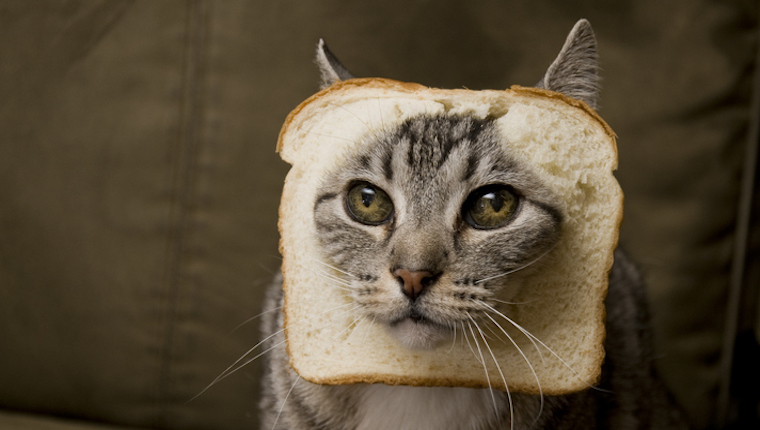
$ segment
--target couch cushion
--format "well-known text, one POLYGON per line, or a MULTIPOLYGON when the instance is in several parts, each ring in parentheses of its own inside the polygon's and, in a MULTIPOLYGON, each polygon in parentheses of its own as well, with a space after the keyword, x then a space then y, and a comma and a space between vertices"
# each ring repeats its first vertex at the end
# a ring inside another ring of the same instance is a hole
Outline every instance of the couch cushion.
POLYGON ((255 322, 231 333, 237 325, 260 312, 259 293, 277 266, 276 206, 283 168, 273 151, 274 139, 258 146, 250 141, 258 124, 248 120, 249 106, 225 102, 242 94, 233 86, 217 90, 206 85, 212 74, 207 29, 212 18, 208 2, 105 1, 67 1, 55 5, 21 1, 0 4, 0 50, 4 58, 0 85, 0 319, 0 407, 78 417, 85 419, 145 427, 237 429, 256 426, 256 383, 244 371, 188 402, 259 338, 255 322), (223 112, 216 105, 235 110, 231 126, 218 129, 223 112))
POLYGON ((12 430, 129 430, 140 430, 139 428, 131 427, 115 426, 106 424, 62 419, 40 415, 32 415, 22 414, 5 411, 0 411, 0 428, 12 430))

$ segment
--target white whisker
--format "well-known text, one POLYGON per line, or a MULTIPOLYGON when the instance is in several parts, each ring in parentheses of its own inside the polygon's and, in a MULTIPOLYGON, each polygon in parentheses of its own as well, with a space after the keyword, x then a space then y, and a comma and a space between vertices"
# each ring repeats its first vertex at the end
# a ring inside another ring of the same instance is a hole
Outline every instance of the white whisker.
POLYGON ((349 287, 351 286, 350 282, 346 280, 321 269, 313 269, 305 267, 306 270, 320 278, 326 281, 330 286, 350 292, 352 291, 349 287))
MULTIPOLYGON (((215 385, 275 348, 285 343, 285 340, 281 341, 249 359, 246 358, 255 351, 259 347, 270 339, 280 334, 286 334, 286 329, 281 329, 269 335, 257 343, 242 355, 234 362, 223 371, 210 383, 188 401, 189 402, 199 397, 215 385)), ((344 314, 355 310, 360 307, 352 303, 347 303, 324 311, 308 318, 305 322, 311 319, 322 315, 329 312, 333 312, 342 308, 353 305, 350 309, 345 310, 340 314, 344 314)))
POLYGON ((533 260, 529 262, 524 265, 508 271, 501 274, 489 277, 475 281, 475 284, 486 282, 486 281, 502 277, 516 272, 524 269, 534 264, 540 260, 556 247, 556 244, 550 248, 546 251, 533 260))
POLYGON ((544 398, 542 389, 540 381, 534 368, 527 357, 522 350, 517 344, 514 340, 498 322, 489 314, 485 313, 485 316, 489 318, 503 333, 517 350, 523 358, 533 374, 539 389, 540 399, 540 407, 535 420, 534 423, 537 422, 543 410, 544 406, 544 398))
MULTIPOLYGON (((271 338, 279 334, 286 334, 287 329, 282 329, 266 337, 251 348, 218 376, 200 393, 193 398, 195 398, 212 386, 226 378, 272 350, 278 346, 284 344, 286 340, 281 341, 251 358, 246 360, 246 357, 262 344, 271 338)), ((352 304, 351 303, 342 305, 316 315, 314 317, 321 315, 327 312, 331 312, 352 304)), ((343 311, 339 314, 345 314, 355 310, 360 307, 357 305, 351 308, 343 311)))
MULTIPOLYGON (((465 329, 464 322, 462 321, 461 323, 462 327, 462 331, 464 340, 466 341, 473 355, 476 359, 477 361, 478 357, 470 342, 465 329)), ((484 365, 484 364, 485 363, 481 362, 480 363, 484 365)))
POLYGON ((350 282, 345 279, 341 277, 328 272, 326 270, 319 268, 318 268, 314 271, 324 276, 329 279, 337 281, 347 286, 351 286, 350 282))
POLYGON ((287 401, 291 393, 299 381, 300 381, 301 377, 299 374, 296 379, 288 391, 280 407, 273 424, 272 429, 273 430, 274 430, 279 419, 283 411, 287 401))
POLYGON ((457 336, 457 325, 455 324, 451 324, 452 327, 454 332, 452 344, 449 349, 448 348, 447 354, 451 353, 456 344, 457 336))
POLYGON ((280 310, 284 307, 280 306, 273 309, 270 309, 262 312, 254 316, 247 319, 241 323, 229 332, 228 335, 230 335, 234 333, 242 327, 256 319, 266 314, 280 310))
POLYGON ((327 267, 336 271, 344 274, 351 277, 358 278, 358 276, 349 272, 340 269, 321 260, 316 258, 313 258, 312 260, 327 267))
POLYGON ((576 376, 582 382, 588 387, 600 391, 607 391, 594 386, 589 383, 561 357, 552 349, 542 341, 517 323, 502 313, 492 308, 492 310, 505 319, 516 328, 522 332, 528 338, 533 340, 542 346, 552 355, 558 360, 576 376))
POLYGON ((329 278, 322 274, 311 272, 313 273, 320 279, 324 281, 330 287, 345 291, 350 293, 352 290, 346 286, 344 286, 332 279, 329 278))
MULTIPOLYGON (((359 319, 355 318, 352 324, 348 324, 350 325, 331 339, 327 346, 328 347, 334 343, 338 338, 341 335, 351 328, 356 329, 360 323, 364 321, 369 317, 365 315, 359 319), (357 324, 357 320, 359 321, 357 324)), ((275 419, 272 429, 274 429, 284 408, 291 393, 301 378, 299 374, 296 379, 287 393, 280 407, 280 409, 275 419)), ((358 304, 349 310, 354 310, 361 307, 358 304)), ((352 334, 353 334, 353 330, 349 335, 349 339, 352 334)))
MULTIPOLYGON (((540 348, 533 338, 534 336, 527 331, 504 314, 495 308, 491 306, 486 303, 480 303, 484 306, 490 311, 495 313, 508 321, 520 331, 524 334, 533 345, 537 352, 543 364, 544 362, 544 358, 540 348)), ((502 327, 499 325, 500 329, 502 327)))
MULTIPOLYGON (((347 331, 351 329, 353 324, 349 324, 345 329, 338 333, 330 340, 330 344, 331 344, 340 336, 347 331)), ((358 306, 355 307, 354 310, 360 307, 358 306)))
POLYGON ((371 321, 369 325, 368 323, 367 329, 365 332, 365 334, 362 340, 362 347, 366 342, 367 336, 368 336, 371 330, 371 326, 376 322, 376 318, 373 316, 372 318, 371 316, 371 321))
MULTIPOLYGON (((488 350, 490 355, 493 360, 502 379, 508 399, 510 415, 510 428, 514 430, 514 411, 511 394, 505 377, 496 357, 487 341, 485 336, 482 330, 472 316, 468 312, 467 314, 468 318, 478 331, 480 335, 483 340, 485 346, 488 350)), ((470 330, 472 330, 472 325, 470 325, 470 330)), ((494 405, 496 409, 495 400, 494 405)), ((498 410, 496 410, 496 411, 498 415, 498 410)), ((493 398, 493 392, 492 395, 493 398)))
POLYGON ((492 385, 490 381, 490 377, 488 369, 481 349, 477 340, 471 323, 468 320, 468 326, 471 333, 473 337, 473 341, 477 347, 478 353, 480 357, 480 361, 483 366, 485 374, 487 381, 489 392, 491 396, 494 408, 494 412, 498 414, 498 408, 495 397, 494 392, 492 385))
POLYGON ((513 302, 505 301, 493 298, 489 298, 488 300, 508 305, 519 305, 528 304, 532 302, 533 301, 517 302, 513 302))
MULTIPOLYGON (((218 376, 200 392, 191 398, 188 402, 192 401, 200 396, 213 386, 220 382, 257 359, 267 353, 279 346, 285 343, 285 339, 268 348, 255 356, 240 363, 253 349, 250 350, 218 376)), ((281 333, 285 330, 281 330, 269 336, 271 337, 281 333)))
POLYGON ((353 334, 357 331, 358 327, 368 319, 368 315, 365 315, 359 318, 355 318, 353 324, 352 322, 353 327, 351 332, 348 336, 346 340, 349 340, 353 334))
POLYGON ((321 278, 325 280, 337 283, 331 285, 345 290, 350 291, 352 290, 349 288, 351 285, 349 282, 341 278, 318 269, 314 271, 307 269, 308 270, 316 275, 321 278))
MULTIPOLYGON (((500 334, 495 331, 490 325, 487 325, 485 326, 488 330, 496 339, 502 343, 503 343, 507 342, 502 338, 500 334)), ((487 313, 486 316, 488 316, 487 313)))

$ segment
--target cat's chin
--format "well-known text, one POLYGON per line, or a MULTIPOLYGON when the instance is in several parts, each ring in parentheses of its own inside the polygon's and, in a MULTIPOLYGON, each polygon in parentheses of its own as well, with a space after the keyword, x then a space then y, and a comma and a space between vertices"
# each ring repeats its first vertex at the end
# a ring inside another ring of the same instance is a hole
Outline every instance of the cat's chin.
POLYGON ((431 350, 437 347, 446 338, 448 334, 446 329, 437 325, 423 321, 417 321, 411 318, 406 318, 387 327, 390 332, 405 348, 416 350, 431 350))

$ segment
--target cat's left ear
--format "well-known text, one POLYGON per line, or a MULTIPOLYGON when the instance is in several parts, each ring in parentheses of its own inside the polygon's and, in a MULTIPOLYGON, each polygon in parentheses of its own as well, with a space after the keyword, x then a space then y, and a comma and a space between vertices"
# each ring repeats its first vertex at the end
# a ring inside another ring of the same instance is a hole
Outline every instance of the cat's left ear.
POLYGON ((321 78, 320 88, 323 89, 339 81, 354 78, 354 75, 348 71, 332 53, 328 48, 323 39, 320 39, 317 48, 316 58, 315 61, 320 70, 321 78))
POLYGON ((599 103, 600 85, 597 46, 593 30, 589 22, 585 19, 581 19, 574 26, 567 38, 558 56, 549 67, 543 78, 536 86, 542 88, 562 93, 566 95, 583 101, 596 110, 599 103))

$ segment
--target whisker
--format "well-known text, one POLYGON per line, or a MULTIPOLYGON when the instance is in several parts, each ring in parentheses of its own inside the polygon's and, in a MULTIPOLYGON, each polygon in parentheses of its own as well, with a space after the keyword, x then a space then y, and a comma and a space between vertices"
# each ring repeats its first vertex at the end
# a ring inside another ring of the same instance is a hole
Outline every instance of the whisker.
POLYGON ((490 311, 495 313, 508 321, 520 331, 524 334, 533 345, 537 352, 543 364, 544 362, 544 358, 541 350, 538 345, 533 339, 533 335, 523 328, 516 323, 504 314, 495 308, 491 306, 486 303, 480 303, 484 306, 490 311))
POLYGON ((351 291, 349 283, 342 279, 334 276, 327 273, 323 273, 309 270, 320 278, 328 282, 331 286, 348 291, 351 291))
POLYGON ((299 374, 296 379, 288 391, 282 403, 274 421, 272 428, 272 430, 274 430, 279 419, 283 411, 289 397, 291 393, 299 381, 300 381, 301 377, 299 374))
POLYGON ((366 342, 367 337, 370 332, 371 326, 376 322, 376 318, 373 316, 369 318, 371 318, 371 322, 372 323, 368 324, 367 329, 365 332, 365 334, 362 341, 362 345, 364 345, 366 342))
POLYGON ((247 319, 241 323, 229 332, 228 335, 230 335, 234 333, 242 327, 256 319, 266 314, 280 310, 284 307, 280 306, 275 308, 264 311, 254 316, 247 319))
MULTIPOLYGON (((229 370, 238 363, 254 349, 274 335, 284 333, 287 339, 287 329, 282 329, 260 342, 229 367, 212 383, 212 385, 222 380, 241 369, 273 349, 278 346, 283 344, 286 340, 284 340, 251 358, 246 360, 233 369, 229 370)), ((360 307, 355 304, 352 308, 342 311, 340 315, 346 314, 360 307)), ((347 305, 342 305, 332 309, 331 311, 334 311, 347 305)), ((323 312, 314 316, 315 317, 327 312, 323 312)))
POLYGON ((311 273, 317 273, 329 279, 337 281, 342 284, 346 286, 351 286, 350 282, 339 276, 330 273, 323 269, 317 268, 311 273))
POLYGON ((318 278, 322 280, 329 286, 336 289, 343 290, 349 293, 353 291, 349 288, 338 283, 335 283, 336 281, 327 277, 324 275, 317 273, 312 272, 318 278))
POLYGON ((345 288, 352 286, 349 282, 344 279, 337 276, 329 273, 321 269, 313 269, 306 267, 305 268, 307 271, 328 282, 329 285, 333 287, 347 291, 353 291, 349 288, 345 288), (337 285, 330 282, 336 282, 341 285, 337 285))
MULTIPOLYGON (((477 329, 489 353, 495 364, 504 384, 508 399, 510 415, 510 428, 514 430, 514 411, 511 394, 505 377, 496 357, 487 341, 485 336, 482 330, 472 316, 468 312, 467 315, 471 322, 470 328, 472 331, 472 324, 477 329)), ((498 410, 495 410, 499 418, 498 410)), ((494 401, 494 407, 496 408, 495 399, 494 401)), ((492 395, 493 398, 493 392, 492 395)))
MULTIPOLYGON (((477 360, 479 358, 478 357, 475 352, 470 342, 465 329, 464 322, 462 321, 461 323, 462 327, 462 331, 464 340, 466 341, 473 355, 477 360)), ((481 362, 480 363, 484 365, 484 364, 485 363, 481 362)))
POLYGON ((519 305, 528 304, 534 301, 514 302, 505 301, 493 298, 489 298, 488 300, 493 301, 499 303, 510 305, 519 305))
POLYGON ((562 358, 552 349, 537 337, 525 329, 517 323, 508 317, 492 308, 498 315, 506 319, 511 324, 529 338, 534 340, 548 351, 577 377, 582 382, 589 388, 599 391, 606 392, 606 390, 596 387, 588 382, 562 358))
POLYGON ((485 326, 488 330, 496 339, 502 343, 505 343, 505 341, 501 336, 501 335, 494 330, 490 325, 487 325, 485 326))
MULTIPOLYGON (((281 414, 284 408, 291 393, 301 378, 299 374, 298 376, 287 393, 281 405, 273 425, 272 430, 275 428, 281 414)), ((352 324, 354 329, 358 326, 355 319, 353 323, 344 330, 339 333, 334 337, 331 340, 327 345, 328 347, 334 343, 340 335, 344 333, 348 330, 352 328, 352 324)), ((365 316, 360 319, 363 321, 367 318, 366 314, 365 316)), ((349 337, 353 334, 353 330, 349 336, 349 337)), ((355 308, 359 308, 358 304, 355 308)))
POLYGON ((489 277, 476 281, 475 280, 475 284, 486 282, 486 281, 502 277, 516 272, 524 269, 534 264, 540 260, 556 247, 556 243, 553 246, 533 260, 529 262, 524 265, 508 271, 504 273, 497 275, 489 277))
POLYGON ((485 374, 487 381, 489 392, 492 399, 493 404, 495 413, 498 414, 498 408, 495 397, 493 388, 490 379, 490 377, 486 363, 480 347, 471 324, 468 320, 468 325, 470 332, 472 335, 480 357, 480 361, 483 366, 485 374))
MULTIPOLYGON (((260 346, 272 338, 283 333, 287 336, 285 327, 269 335, 257 343, 247 351, 223 371, 210 383, 188 401, 189 402, 197 398, 213 386, 220 382, 257 359, 285 342, 284 340, 268 348, 262 352, 249 359, 247 357, 255 351, 260 346)), ((341 312, 341 315, 355 310, 360 307, 353 303, 347 303, 324 311, 308 318, 304 323, 309 320, 330 312, 353 305, 353 307, 341 312)))
POLYGON ((534 368, 522 350, 517 344, 514 340, 506 331, 492 316, 485 312, 485 316, 489 318, 503 333, 517 350, 523 358, 533 374, 536 381, 539 389, 540 399, 540 407, 535 420, 534 423, 537 422, 543 410, 544 406, 544 399, 543 392, 540 381, 534 368))
POLYGON ((456 344, 457 336, 457 325, 455 324, 451 324, 451 325, 453 328, 454 334, 452 344, 449 349, 448 348, 447 354, 451 353, 456 344))
POLYGON ((351 277, 358 278, 358 276, 349 272, 340 269, 321 260, 316 258, 313 258, 312 260, 327 267, 351 277))
POLYGON ((349 340, 351 337, 357 330, 359 326, 360 325, 368 319, 368 315, 365 315, 360 318, 355 318, 353 324, 352 322, 353 328, 346 340, 349 340))
MULTIPOLYGON (((330 345, 331 344, 340 336, 344 333, 352 328, 353 323, 351 324, 350 324, 343 330, 339 333, 334 336, 330 341, 330 345)), ((352 311, 360 308, 360 306, 359 305, 355 305, 350 311, 352 311)), ((356 320, 357 319, 354 319, 354 324, 356 320)))
POLYGON ((204 391, 223 379, 227 373, 242 361, 257 348, 270 339, 276 336, 285 332, 285 329, 281 329, 271 334, 263 339, 257 343, 247 351, 239 358, 229 366, 206 387, 204 391))
MULTIPOLYGON (((242 356, 234 363, 218 376, 200 392, 187 401, 190 402, 201 396, 203 394, 213 386, 230 376, 260 357, 286 342, 285 339, 268 348, 255 356, 240 363, 253 349, 253 348, 248 352, 242 356)), ((270 337, 281 333, 285 330, 281 330, 269 336, 270 337)))

